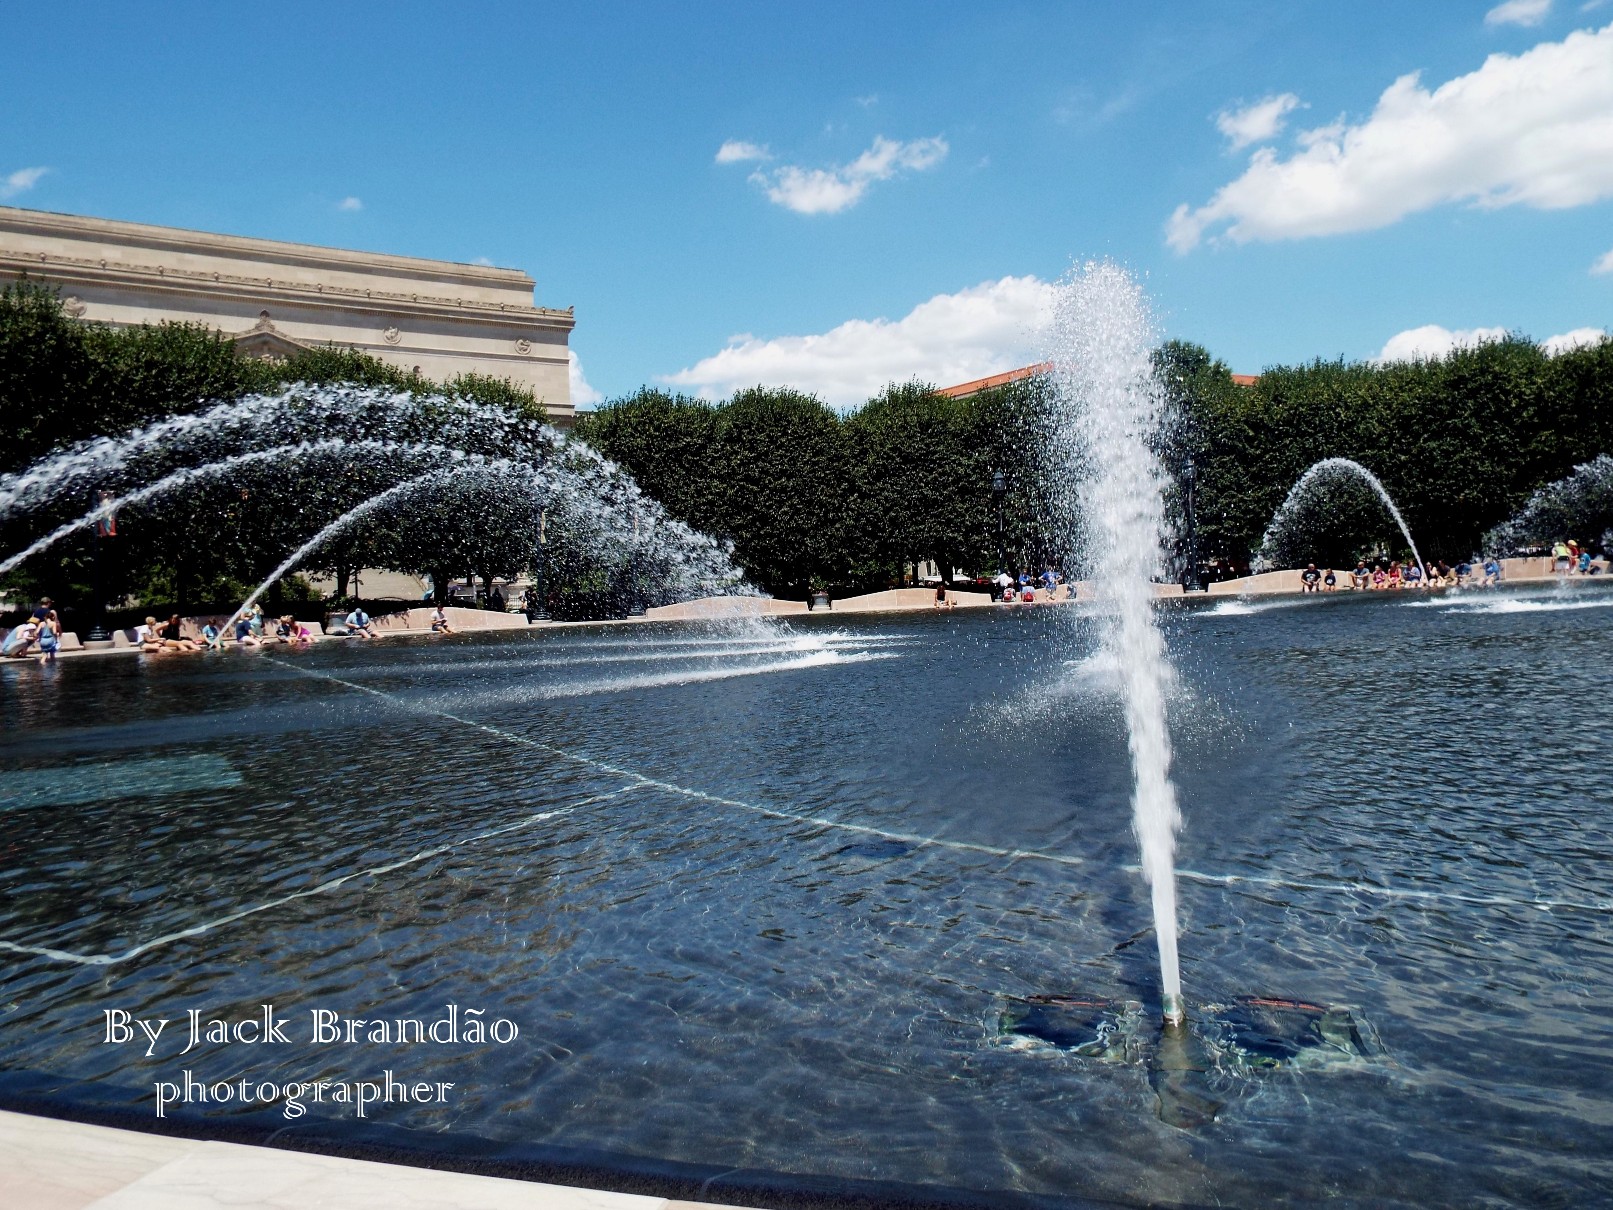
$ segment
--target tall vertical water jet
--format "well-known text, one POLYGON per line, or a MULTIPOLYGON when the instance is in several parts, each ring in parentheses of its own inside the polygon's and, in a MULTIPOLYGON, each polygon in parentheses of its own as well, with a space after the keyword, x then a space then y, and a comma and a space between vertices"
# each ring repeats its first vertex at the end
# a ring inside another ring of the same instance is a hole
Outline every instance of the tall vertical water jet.
POLYGON ((1174 675, 1155 615, 1154 578, 1163 571, 1164 473, 1155 450, 1165 418, 1165 400, 1150 357, 1156 334, 1142 289, 1121 267, 1100 262, 1072 272, 1058 286, 1052 324, 1054 375, 1057 391, 1052 428, 1055 472, 1079 483, 1077 509, 1083 534, 1081 554, 1094 584, 1106 649, 1120 669, 1134 780, 1133 823, 1141 851, 1141 868, 1150 888, 1160 965, 1163 1015, 1168 1026, 1185 1021, 1179 972, 1174 839, 1182 821, 1170 775, 1171 747, 1166 715, 1166 696, 1174 675))

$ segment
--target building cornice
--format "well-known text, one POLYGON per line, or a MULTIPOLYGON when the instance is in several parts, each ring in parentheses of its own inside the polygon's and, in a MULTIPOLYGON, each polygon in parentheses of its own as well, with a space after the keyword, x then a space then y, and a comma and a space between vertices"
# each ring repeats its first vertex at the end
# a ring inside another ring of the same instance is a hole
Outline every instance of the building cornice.
POLYGON ((117 220, 0 206, 0 229, 44 237, 102 240, 122 246, 144 247, 169 253, 208 253, 244 259, 273 260, 325 270, 337 268, 415 278, 435 277, 481 287, 533 290, 534 280, 522 270, 443 260, 367 252, 252 237, 235 236, 117 220))
POLYGON ((271 275, 264 276, 188 270, 165 266, 143 266, 113 261, 39 253, 30 256, 0 249, 0 274, 27 274, 69 286, 121 286, 149 291, 237 299, 246 288, 253 298, 329 310, 365 309, 400 315, 451 319, 459 317, 481 321, 492 319, 522 327, 569 332, 575 327, 574 311, 509 304, 495 304, 427 294, 277 280, 271 275))

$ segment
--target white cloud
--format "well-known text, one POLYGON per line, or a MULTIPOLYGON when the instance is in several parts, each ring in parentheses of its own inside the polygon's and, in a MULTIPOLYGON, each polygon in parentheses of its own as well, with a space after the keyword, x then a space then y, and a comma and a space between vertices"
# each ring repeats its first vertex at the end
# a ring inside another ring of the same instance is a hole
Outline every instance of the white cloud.
POLYGON ((1486 12, 1484 22, 1488 27, 1510 24, 1528 27, 1539 25, 1549 13, 1552 6, 1552 0, 1507 0, 1486 12))
MULTIPOLYGON (((1503 339, 1509 334, 1504 327, 1485 327, 1452 331, 1436 324, 1402 331, 1389 339, 1376 359, 1379 363, 1440 359, 1456 349, 1503 339)), ((1549 337, 1538 345, 1549 356, 1555 356, 1573 349, 1595 344, 1608 336, 1601 328, 1585 327, 1549 337)))
POLYGON ((363 204, 360 198, 353 196, 347 196, 337 203, 337 210, 345 212, 356 212, 363 210, 363 204))
POLYGON ((1479 69, 1428 92, 1415 74, 1402 77, 1383 92, 1369 118, 1356 126, 1340 123, 1300 135, 1301 150, 1284 160, 1271 148, 1256 150, 1246 171, 1201 207, 1179 206, 1166 225, 1167 242, 1183 254, 1220 229, 1234 242, 1292 239, 1375 229, 1444 203, 1469 201, 1488 209, 1523 204, 1542 209, 1569 208, 1613 196, 1613 27, 1577 32, 1558 43, 1543 43, 1518 56, 1492 54, 1479 69))
POLYGON ((1235 151, 1254 143, 1268 141, 1282 131, 1287 113, 1302 107, 1299 99, 1293 92, 1270 96, 1240 108, 1223 110, 1215 116, 1216 127, 1230 140, 1230 150, 1235 151))
POLYGON ((878 94, 869 94, 871 95, 861 96, 855 98, 857 104, 866 109, 874 107, 878 102, 879 98, 878 94))
POLYGON ((490 267, 494 266, 494 262, 489 258, 485 256, 477 256, 472 263, 481 266, 490 267))
POLYGON ((1503 339, 1507 336, 1507 329, 1499 327, 1485 327, 1453 331, 1438 325, 1432 324, 1399 332, 1386 343, 1376 360, 1382 362, 1429 360, 1442 358, 1455 349, 1503 339))
POLYGON ((1607 338, 1607 332, 1600 328, 1584 327, 1551 337, 1539 344, 1547 355, 1552 356, 1590 345, 1594 345, 1607 338))
POLYGON ((747 335, 734 337, 723 350, 661 380, 667 384, 693 390, 707 398, 721 398, 741 388, 757 385, 788 386, 813 393, 835 407, 858 406, 889 383, 915 377, 946 387, 1030 364, 1038 359, 1040 338, 1051 305, 1053 286, 1033 276, 1008 277, 926 300, 900 319, 849 320, 823 334, 762 339, 747 335))
POLYGON ((828 169, 807 169, 787 164, 771 172, 754 171, 749 179, 764 188, 770 200, 795 212, 805 214, 836 213, 857 204, 873 182, 891 179, 903 170, 924 171, 937 165, 948 155, 949 147, 944 138, 938 137, 902 142, 876 136, 872 146, 849 164, 828 169))
POLYGON ((46 167, 30 167, 19 169, 0 179, 0 200, 8 200, 33 188, 43 176, 51 170, 46 167))
POLYGON ((1600 275, 1613 274, 1613 249, 1594 262, 1590 272, 1594 275, 1600 275))
POLYGON ((603 395, 590 385, 586 380, 576 352, 568 349, 570 394, 571 402, 574 408, 590 406, 603 401, 603 395))
POLYGON ((739 140, 728 140, 721 145, 715 156, 715 162, 719 164, 768 160, 772 157, 765 146, 739 140))

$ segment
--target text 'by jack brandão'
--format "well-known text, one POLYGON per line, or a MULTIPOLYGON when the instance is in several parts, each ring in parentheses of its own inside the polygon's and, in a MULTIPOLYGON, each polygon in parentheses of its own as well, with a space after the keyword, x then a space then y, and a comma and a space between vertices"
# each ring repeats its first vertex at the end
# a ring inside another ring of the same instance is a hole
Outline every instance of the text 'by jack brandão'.
MULTIPOLYGON (((459 1050, 511 1045, 519 1038, 519 1025, 505 1017, 489 1017, 486 1010, 447 1003, 440 1014, 428 1017, 356 1016, 323 1007, 285 1014, 267 1002, 249 1016, 211 1016, 199 1009, 185 1009, 183 1017, 137 1017, 125 1009, 104 1009, 104 1044, 141 1046, 147 1059, 215 1057, 220 1047, 253 1048, 241 1057, 258 1056, 260 1047, 424 1046, 459 1050)), ((157 1117, 162 1118, 172 1106, 219 1105, 248 1108, 279 1103, 286 1119, 303 1117, 309 1105, 335 1105, 363 1119, 377 1105, 444 1104, 455 1087, 455 1082, 398 1079, 390 1069, 368 1079, 259 1080, 249 1076, 227 1079, 197 1078, 188 1067, 175 1078, 154 1081, 157 1117)), ((328 1056, 321 1056, 319 1067, 328 1068, 328 1056)))

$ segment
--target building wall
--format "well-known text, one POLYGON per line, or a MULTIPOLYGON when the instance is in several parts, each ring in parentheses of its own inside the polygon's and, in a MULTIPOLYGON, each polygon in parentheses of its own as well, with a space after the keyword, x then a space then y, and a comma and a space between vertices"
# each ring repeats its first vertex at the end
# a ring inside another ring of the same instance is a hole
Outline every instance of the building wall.
POLYGON ((26 276, 58 287, 69 312, 85 320, 123 326, 166 321, 201 323, 236 338, 248 355, 277 357, 328 344, 351 347, 439 382, 472 371, 510 380, 535 392, 553 419, 566 424, 573 414, 569 388, 569 336, 574 326, 573 312, 534 305, 534 280, 523 271, 214 234, 0 206, 0 282, 26 276))

